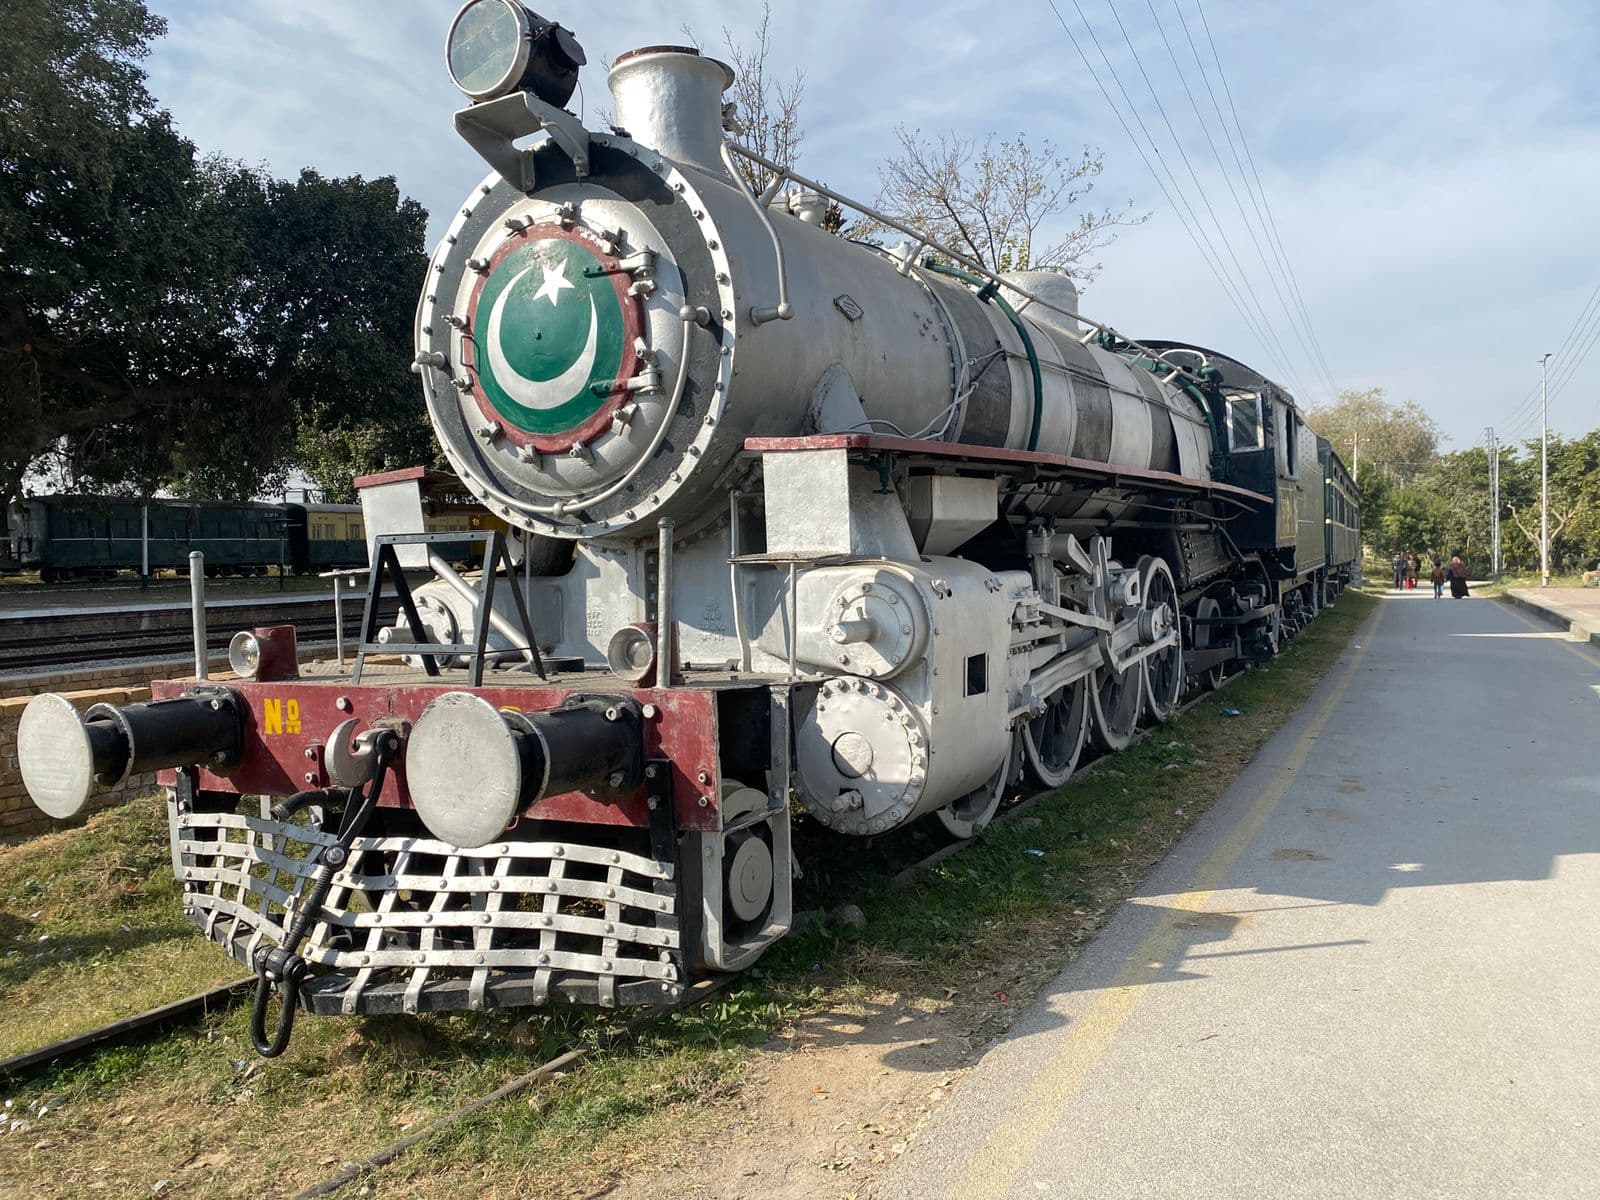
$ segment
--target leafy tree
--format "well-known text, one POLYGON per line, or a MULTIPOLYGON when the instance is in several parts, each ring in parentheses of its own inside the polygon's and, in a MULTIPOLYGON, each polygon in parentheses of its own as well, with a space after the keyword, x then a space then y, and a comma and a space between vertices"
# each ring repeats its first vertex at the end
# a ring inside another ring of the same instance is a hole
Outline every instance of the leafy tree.
POLYGON ((1389 480, 1376 466, 1368 462, 1362 462, 1357 469, 1356 480, 1361 519, 1362 539, 1367 545, 1379 553, 1392 552, 1392 547, 1385 532, 1384 517, 1388 509, 1392 488, 1389 480))
MULTIPOLYGON (((1570 442, 1554 435, 1549 441, 1549 521, 1552 571, 1572 570, 1597 553, 1596 532, 1592 515, 1600 490, 1600 430, 1570 442)), ((1502 453, 1501 468, 1502 496, 1508 518, 1503 523, 1515 549, 1513 556, 1519 570, 1536 571, 1539 566, 1540 507, 1540 443, 1534 438, 1525 442, 1520 453, 1502 453)))
POLYGON ((1331 404, 1310 407, 1306 416, 1318 433, 1332 441, 1336 450, 1347 463, 1373 464, 1392 479, 1408 483, 1430 467, 1438 451, 1441 435, 1432 418, 1412 400, 1397 405, 1387 399, 1384 388, 1377 387, 1361 391, 1345 391, 1331 404))
POLYGON ((951 135, 925 136, 921 129, 896 128, 901 151, 881 168, 877 206, 893 218, 922 231, 993 270, 1038 268, 1069 270, 1082 284, 1093 280, 1099 269, 1092 256, 1113 241, 1116 227, 1141 224, 1149 214, 1135 215, 1131 202, 1124 209, 1081 210, 1104 166, 1103 152, 1085 147, 1080 157, 1063 154, 1047 139, 1031 143, 1024 134, 1008 139, 992 133, 980 141, 951 135), (1076 215, 1076 223, 1052 240, 1042 240, 1040 232, 1062 215, 1076 215))
POLYGON ((419 392, 406 370, 415 287, 424 270, 422 208, 400 196, 393 180, 327 179, 309 171, 288 182, 220 158, 202 158, 148 95, 138 62, 164 25, 135 0, 21 0, 15 19, 17 42, 0 61, 0 389, 9 417, 0 434, 0 482, 15 495, 29 466, 47 457, 57 477, 82 487, 149 495, 162 486, 196 497, 246 497, 283 479, 295 458, 304 458, 320 483, 340 491, 352 472, 430 455, 419 392))
POLYGON ((1436 541, 1429 546, 1448 554, 1460 552, 1473 568, 1486 573, 1492 561, 1490 525, 1490 493, 1487 451, 1481 446, 1441 456, 1418 479, 1417 487, 1435 500, 1441 514, 1436 541))
POLYGON ((1385 550, 1416 554, 1420 557, 1439 549, 1444 541, 1448 515, 1445 506, 1431 493, 1419 487, 1398 487, 1389 494, 1383 513, 1377 524, 1382 531, 1385 550))

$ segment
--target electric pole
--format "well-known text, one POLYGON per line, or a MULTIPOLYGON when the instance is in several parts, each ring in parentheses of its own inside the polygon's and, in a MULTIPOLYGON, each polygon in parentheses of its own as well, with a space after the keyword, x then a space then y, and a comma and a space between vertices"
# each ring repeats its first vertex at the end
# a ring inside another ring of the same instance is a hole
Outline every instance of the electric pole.
POLYGON ((1547 361, 1552 355, 1547 352, 1541 359, 1541 503, 1540 544, 1542 587, 1548 588, 1551 582, 1550 567, 1548 472, 1547 377, 1547 361))
POLYGON ((1499 449, 1494 430, 1492 426, 1486 430, 1490 499, 1490 530, 1492 569, 1492 579, 1498 583, 1501 579, 1501 558, 1499 524, 1499 449))

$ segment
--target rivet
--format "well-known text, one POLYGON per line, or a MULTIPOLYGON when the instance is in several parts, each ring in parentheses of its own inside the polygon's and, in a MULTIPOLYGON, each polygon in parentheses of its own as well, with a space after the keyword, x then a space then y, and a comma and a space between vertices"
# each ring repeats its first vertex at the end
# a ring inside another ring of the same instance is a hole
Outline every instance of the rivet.
POLYGON ((606 889, 606 896, 609 898, 615 898, 616 894, 616 890, 613 886, 606 889))
POLYGON ((482 954, 475 956, 475 962, 479 965, 485 964, 485 958, 482 954))

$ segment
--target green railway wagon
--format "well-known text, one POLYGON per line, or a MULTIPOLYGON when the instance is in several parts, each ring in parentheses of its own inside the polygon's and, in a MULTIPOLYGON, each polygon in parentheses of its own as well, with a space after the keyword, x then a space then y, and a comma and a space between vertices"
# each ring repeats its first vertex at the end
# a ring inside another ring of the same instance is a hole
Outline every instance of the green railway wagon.
POLYGON ((26 499, 13 506, 10 520, 13 555, 21 569, 37 569, 46 583, 107 574, 120 570, 138 571, 141 567, 145 512, 148 508, 149 569, 187 571, 190 551, 203 551, 208 574, 264 573, 267 567, 286 559, 287 549, 284 516, 281 506, 252 503, 210 503, 158 500, 149 503, 109 497, 79 496, 45 496, 26 499))

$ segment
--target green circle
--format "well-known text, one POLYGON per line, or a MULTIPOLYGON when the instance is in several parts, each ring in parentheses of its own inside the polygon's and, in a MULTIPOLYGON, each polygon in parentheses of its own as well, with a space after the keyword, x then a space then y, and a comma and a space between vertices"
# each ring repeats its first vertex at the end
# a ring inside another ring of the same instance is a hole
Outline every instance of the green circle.
POLYGON ((491 273, 479 297, 474 320, 479 381, 490 404, 507 423, 527 433, 545 435, 561 433, 581 425, 604 406, 622 365, 626 341, 625 317, 614 286, 600 259, 580 244, 560 239, 544 239, 520 248, 503 258, 491 273), (589 348, 593 325, 593 362, 580 378, 569 377, 589 348))

